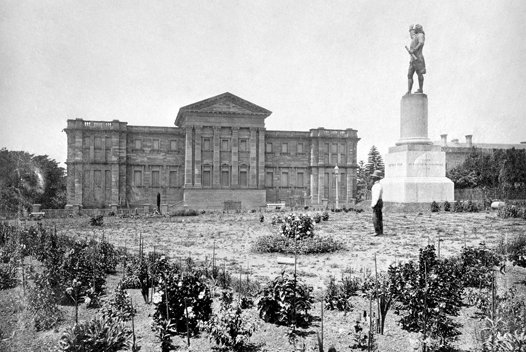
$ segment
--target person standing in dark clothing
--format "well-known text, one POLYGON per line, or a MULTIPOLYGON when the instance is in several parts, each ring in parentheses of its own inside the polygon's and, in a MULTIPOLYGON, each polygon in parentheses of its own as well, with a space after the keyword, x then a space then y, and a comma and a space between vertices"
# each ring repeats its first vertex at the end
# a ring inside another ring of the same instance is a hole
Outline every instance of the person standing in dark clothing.
POLYGON ((383 190, 382 186, 380 182, 382 175, 381 171, 375 170, 371 176, 374 183, 372 187, 372 192, 371 207, 373 211, 373 223, 375 231, 375 236, 383 235, 383 221, 382 217, 383 199, 382 201, 383 190))

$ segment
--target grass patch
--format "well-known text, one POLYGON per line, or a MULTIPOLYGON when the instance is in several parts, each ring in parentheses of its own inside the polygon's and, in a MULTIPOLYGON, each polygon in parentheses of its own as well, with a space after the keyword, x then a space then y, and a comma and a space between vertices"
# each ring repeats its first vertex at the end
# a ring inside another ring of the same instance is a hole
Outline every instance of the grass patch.
MULTIPOLYGON (((331 237, 314 235, 313 237, 307 238, 297 241, 297 254, 311 254, 330 253, 345 249, 345 247, 343 243, 334 239, 331 237)), ((252 251, 258 253, 282 253, 293 254, 295 251, 295 243, 294 239, 279 235, 266 235, 258 238, 252 248, 252 251)))

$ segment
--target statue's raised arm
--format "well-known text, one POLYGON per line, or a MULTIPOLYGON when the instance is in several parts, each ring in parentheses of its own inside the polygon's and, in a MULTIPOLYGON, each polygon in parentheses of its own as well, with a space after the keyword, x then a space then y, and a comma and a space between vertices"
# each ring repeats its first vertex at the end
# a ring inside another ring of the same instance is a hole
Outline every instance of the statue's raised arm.
POLYGON ((411 41, 409 48, 406 45, 406 49, 410 55, 410 60, 408 72, 408 89, 407 94, 411 94, 413 83, 413 77, 415 72, 417 73, 419 85, 419 89, 414 93, 423 93, 424 76, 423 76, 426 72, 426 68, 423 53, 423 49, 425 42, 425 33, 422 26, 418 24, 414 26, 410 25, 409 30, 411 41))

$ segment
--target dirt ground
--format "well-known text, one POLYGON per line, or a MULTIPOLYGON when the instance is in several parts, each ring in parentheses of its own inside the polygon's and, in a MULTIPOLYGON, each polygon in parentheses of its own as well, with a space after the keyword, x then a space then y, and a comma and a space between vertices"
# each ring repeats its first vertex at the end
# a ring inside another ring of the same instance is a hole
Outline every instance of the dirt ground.
MULTIPOLYGON (((447 256, 458 253, 464 244, 474 246, 484 242, 490 247, 515 236, 524 235, 526 228, 526 221, 519 219, 501 219, 493 212, 469 213, 384 213, 384 236, 375 238, 370 213, 331 213, 329 220, 315 225, 315 233, 324 236, 331 236, 345 244, 346 249, 332 254, 298 256, 298 278, 313 287, 315 297, 320 297, 330 275, 338 278, 344 273, 361 275, 374 270, 376 256, 378 271, 386 270, 391 263, 411 260, 418 258, 418 249, 428 244, 440 245, 440 256, 447 256)), ((271 225, 271 217, 288 213, 230 213, 216 212, 192 217, 125 219, 110 217, 104 219, 104 226, 99 228, 89 227, 89 218, 56 220, 47 220, 45 225, 56 226, 58 233, 66 233, 71 236, 103 238, 118 246, 126 247, 128 251, 138 251, 139 235, 144 239, 145 251, 163 252, 178 261, 189 256, 196 260, 210 260, 215 252, 216 264, 224 267, 234 275, 248 267, 252 278, 264 282, 280 274, 283 270, 291 272, 294 266, 278 264, 277 258, 284 255, 253 253, 250 249, 259 236, 277 232, 280 225, 271 225), (264 223, 259 220, 260 214, 265 216, 264 223)), ((351 327, 359 313, 368 310, 368 302, 358 297, 353 301, 355 308, 351 313, 335 312, 326 312, 324 323, 325 348, 332 344, 340 351, 351 351, 352 338, 351 327)), ((260 326, 251 339, 255 351, 293 351, 285 336, 286 328, 267 324, 258 319, 256 309, 250 309, 249 314, 260 326)), ((386 334, 377 336, 379 351, 412 351, 416 336, 401 330, 397 323, 397 317, 393 312, 389 312, 386 323, 386 334)), ((141 351, 159 351, 159 344, 151 328, 153 306, 145 305, 138 290, 129 290, 139 309, 136 325, 141 351)), ((464 327, 456 346, 465 351, 475 350, 477 332, 481 326, 473 317, 473 308, 465 308, 457 319, 464 327)), ((173 339, 182 351, 210 351, 212 346, 204 334, 201 338, 193 339, 189 349, 182 338, 173 339)), ((499 281, 503 289, 510 287, 526 277, 525 271, 515 268, 499 281)), ((316 332, 320 330, 320 322, 316 322, 306 333, 305 341, 308 352, 316 349, 316 332)), ((65 323, 53 332, 35 334, 35 339, 48 342, 57 341, 67 324, 65 323)), ((118 273, 108 279, 109 293, 120 277, 118 273)), ((319 317, 321 304, 318 299, 313 308, 313 314, 319 317)), ((94 313, 81 308, 81 317, 89 317, 94 313)), ((73 317, 68 306, 66 316, 73 317)), ((15 347, 16 335, 10 345, 15 347)), ((0 291, 0 301, 6 297, 0 291)))

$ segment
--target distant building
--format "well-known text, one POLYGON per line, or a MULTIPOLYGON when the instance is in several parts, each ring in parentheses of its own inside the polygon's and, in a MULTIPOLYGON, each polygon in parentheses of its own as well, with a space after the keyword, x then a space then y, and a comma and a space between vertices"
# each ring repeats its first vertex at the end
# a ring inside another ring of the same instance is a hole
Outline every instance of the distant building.
POLYGON ((193 208, 222 208, 225 202, 240 202, 243 208, 261 207, 268 203, 284 202, 290 205, 321 205, 334 202, 337 193, 341 204, 351 203, 356 196, 357 144, 357 131, 349 128, 344 130, 311 129, 307 132, 293 131, 268 131, 265 127, 265 120, 272 112, 229 93, 220 95, 180 108, 174 127, 132 126, 120 121, 85 121, 81 119, 68 120, 65 131, 68 139, 67 170, 67 206, 79 206, 88 208, 115 207, 129 207, 186 205, 193 208), (335 165, 338 165, 339 183, 335 178, 335 165))
POLYGON ((496 150, 503 150, 515 148, 516 149, 526 149, 526 142, 522 142, 517 144, 503 144, 481 143, 473 143, 472 139, 473 135, 466 135, 464 144, 457 139, 447 140, 447 134, 441 134, 441 140, 433 142, 436 145, 440 145, 446 154, 446 170, 448 171, 462 164, 472 152, 474 148, 483 153, 492 154, 496 150))

